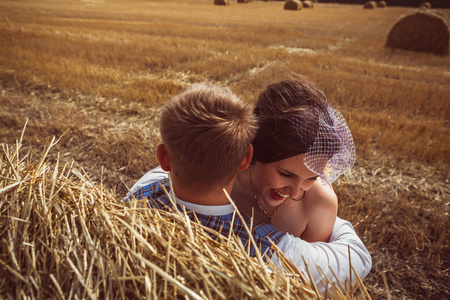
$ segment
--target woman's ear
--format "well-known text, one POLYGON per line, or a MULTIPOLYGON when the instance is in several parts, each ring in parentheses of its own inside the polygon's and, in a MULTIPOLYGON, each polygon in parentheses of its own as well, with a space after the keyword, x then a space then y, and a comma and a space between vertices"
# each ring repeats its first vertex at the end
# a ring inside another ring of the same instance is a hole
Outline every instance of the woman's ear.
POLYGON ((240 167, 239 167, 238 171, 242 171, 248 168, 251 162, 253 154, 253 147, 254 146, 250 145, 248 150, 244 158, 241 163, 240 167))
POLYGON ((162 169, 167 172, 171 171, 170 162, 169 156, 168 155, 167 150, 164 144, 159 144, 157 148, 156 155, 162 169))

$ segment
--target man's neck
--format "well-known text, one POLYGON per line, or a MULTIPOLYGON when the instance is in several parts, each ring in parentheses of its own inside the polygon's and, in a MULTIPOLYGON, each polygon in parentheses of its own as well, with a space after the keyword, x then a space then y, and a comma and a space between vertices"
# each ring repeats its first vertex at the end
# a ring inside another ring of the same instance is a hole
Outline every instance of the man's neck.
MULTIPOLYGON (((189 202, 194 204, 211 206, 224 205, 231 204, 227 197, 224 191, 221 187, 206 190, 202 189, 196 189, 184 188, 180 186, 173 182, 174 191, 177 197, 185 202, 189 202)), ((231 194, 232 182, 226 187, 224 187, 229 196, 231 194)))

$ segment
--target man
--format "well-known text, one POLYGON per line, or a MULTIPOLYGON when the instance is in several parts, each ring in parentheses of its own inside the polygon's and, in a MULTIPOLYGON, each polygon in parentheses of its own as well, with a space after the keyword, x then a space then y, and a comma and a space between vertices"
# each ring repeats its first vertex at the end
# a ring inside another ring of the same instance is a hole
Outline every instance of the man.
MULTIPOLYGON (((251 144, 257 130, 257 121, 249 105, 239 100, 230 90, 204 83, 192 86, 169 101, 161 111, 160 128, 163 143, 157 147, 157 157, 161 167, 150 171, 133 186, 126 200, 132 198, 131 194, 137 199, 148 197, 150 206, 165 210, 173 204, 163 191, 171 188, 168 178, 170 174, 175 200, 179 209, 183 206, 189 211, 195 212, 196 216, 189 214, 193 219, 197 219, 204 225, 221 232, 226 237, 231 230, 240 237, 244 245, 248 245, 250 238, 241 219, 233 217, 234 207, 229 201, 223 190, 230 194, 237 172, 246 169, 250 164, 253 152, 251 144)), ((309 243, 285 233, 268 224, 253 225, 251 235, 262 254, 267 254, 273 262, 277 262, 278 258, 271 248, 271 240, 301 270, 305 270, 305 261, 309 267, 316 283, 323 291, 326 287, 321 283, 322 275, 315 266, 319 267, 328 278, 335 280, 333 272, 337 275, 337 280, 343 282, 356 276, 350 275, 349 260, 349 248, 353 267, 360 277, 365 277, 371 269, 371 257, 349 222, 337 218, 329 243, 320 242, 309 243)), ((243 222, 250 228, 250 220, 244 216, 243 222)), ((255 249, 251 246, 250 254, 255 256, 255 249)))

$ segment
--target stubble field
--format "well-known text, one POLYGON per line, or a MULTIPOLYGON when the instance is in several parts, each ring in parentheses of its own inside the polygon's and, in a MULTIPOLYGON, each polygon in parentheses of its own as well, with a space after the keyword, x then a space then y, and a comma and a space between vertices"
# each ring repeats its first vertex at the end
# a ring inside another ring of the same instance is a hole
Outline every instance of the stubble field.
MULTIPOLYGON (((413 12, 413 8, 388 7, 384 9, 364 10, 359 5, 316 4, 314 8, 300 11, 284 11, 282 2, 253 2, 241 5, 233 1, 229 7, 215 6, 210 0, 112 1, 10 1, 0 0, 0 143, 15 144, 28 120, 24 137, 24 148, 40 151, 53 136, 60 140, 49 155, 52 160, 72 161, 97 181, 116 192, 119 199, 140 176, 156 165, 155 149, 160 140, 158 132, 158 111, 163 103, 192 83, 210 81, 230 88, 246 101, 253 102, 261 89, 268 84, 296 73, 306 75, 324 90, 330 102, 344 114, 354 136, 358 156, 355 167, 334 185, 339 198, 339 216, 351 222, 373 256, 373 270, 364 282, 373 299, 442 299, 450 296, 449 212, 450 208, 449 165, 450 57, 385 48, 384 44, 389 31, 401 16, 413 12)), ((450 9, 436 9, 440 13, 449 19, 450 9)))

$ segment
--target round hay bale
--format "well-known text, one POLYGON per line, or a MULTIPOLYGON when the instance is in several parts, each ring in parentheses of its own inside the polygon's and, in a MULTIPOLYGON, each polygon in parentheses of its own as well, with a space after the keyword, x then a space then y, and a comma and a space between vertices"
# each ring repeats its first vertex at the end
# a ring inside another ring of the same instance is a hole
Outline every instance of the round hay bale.
POLYGON ((214 0, 214 5, 222 5, 226 6, 230 5, 229 0, 214 0))
POLYGON ((302 4, 303 8, 313 8, 314 4, 313 5, 313 1, 305 0, 301 2, 303 3, 302 4))
POLYGON ((365 3, 364 2, 363 8, 366 9, 372 9, 376 8, 376 2, 374 1, 369 1, 365 3))
POLYGON ((448 24, 442 16, 426 10, 427 11, 419 11, 403 17, 393 26, 388 35, 386 43, 387 47, 404 49, 413 51, 426 52, 442 55, 449 55, 449 48, 450 32, 448 24))
POLYGON ((380 1, 378 2, 377 3, 377 7, 380 8, 385 8, 387 5, 385 1, 380 1))
POLYGON ((294 0, 287 0, 284 6, 285 11, 286 10, 301 10, 302 8, 302 3, 300 1, 294 0))
POLYGON ((419 8, 424 9, 431 9, 431 4, 428 2, 424 2, 420 4, 419 8))

